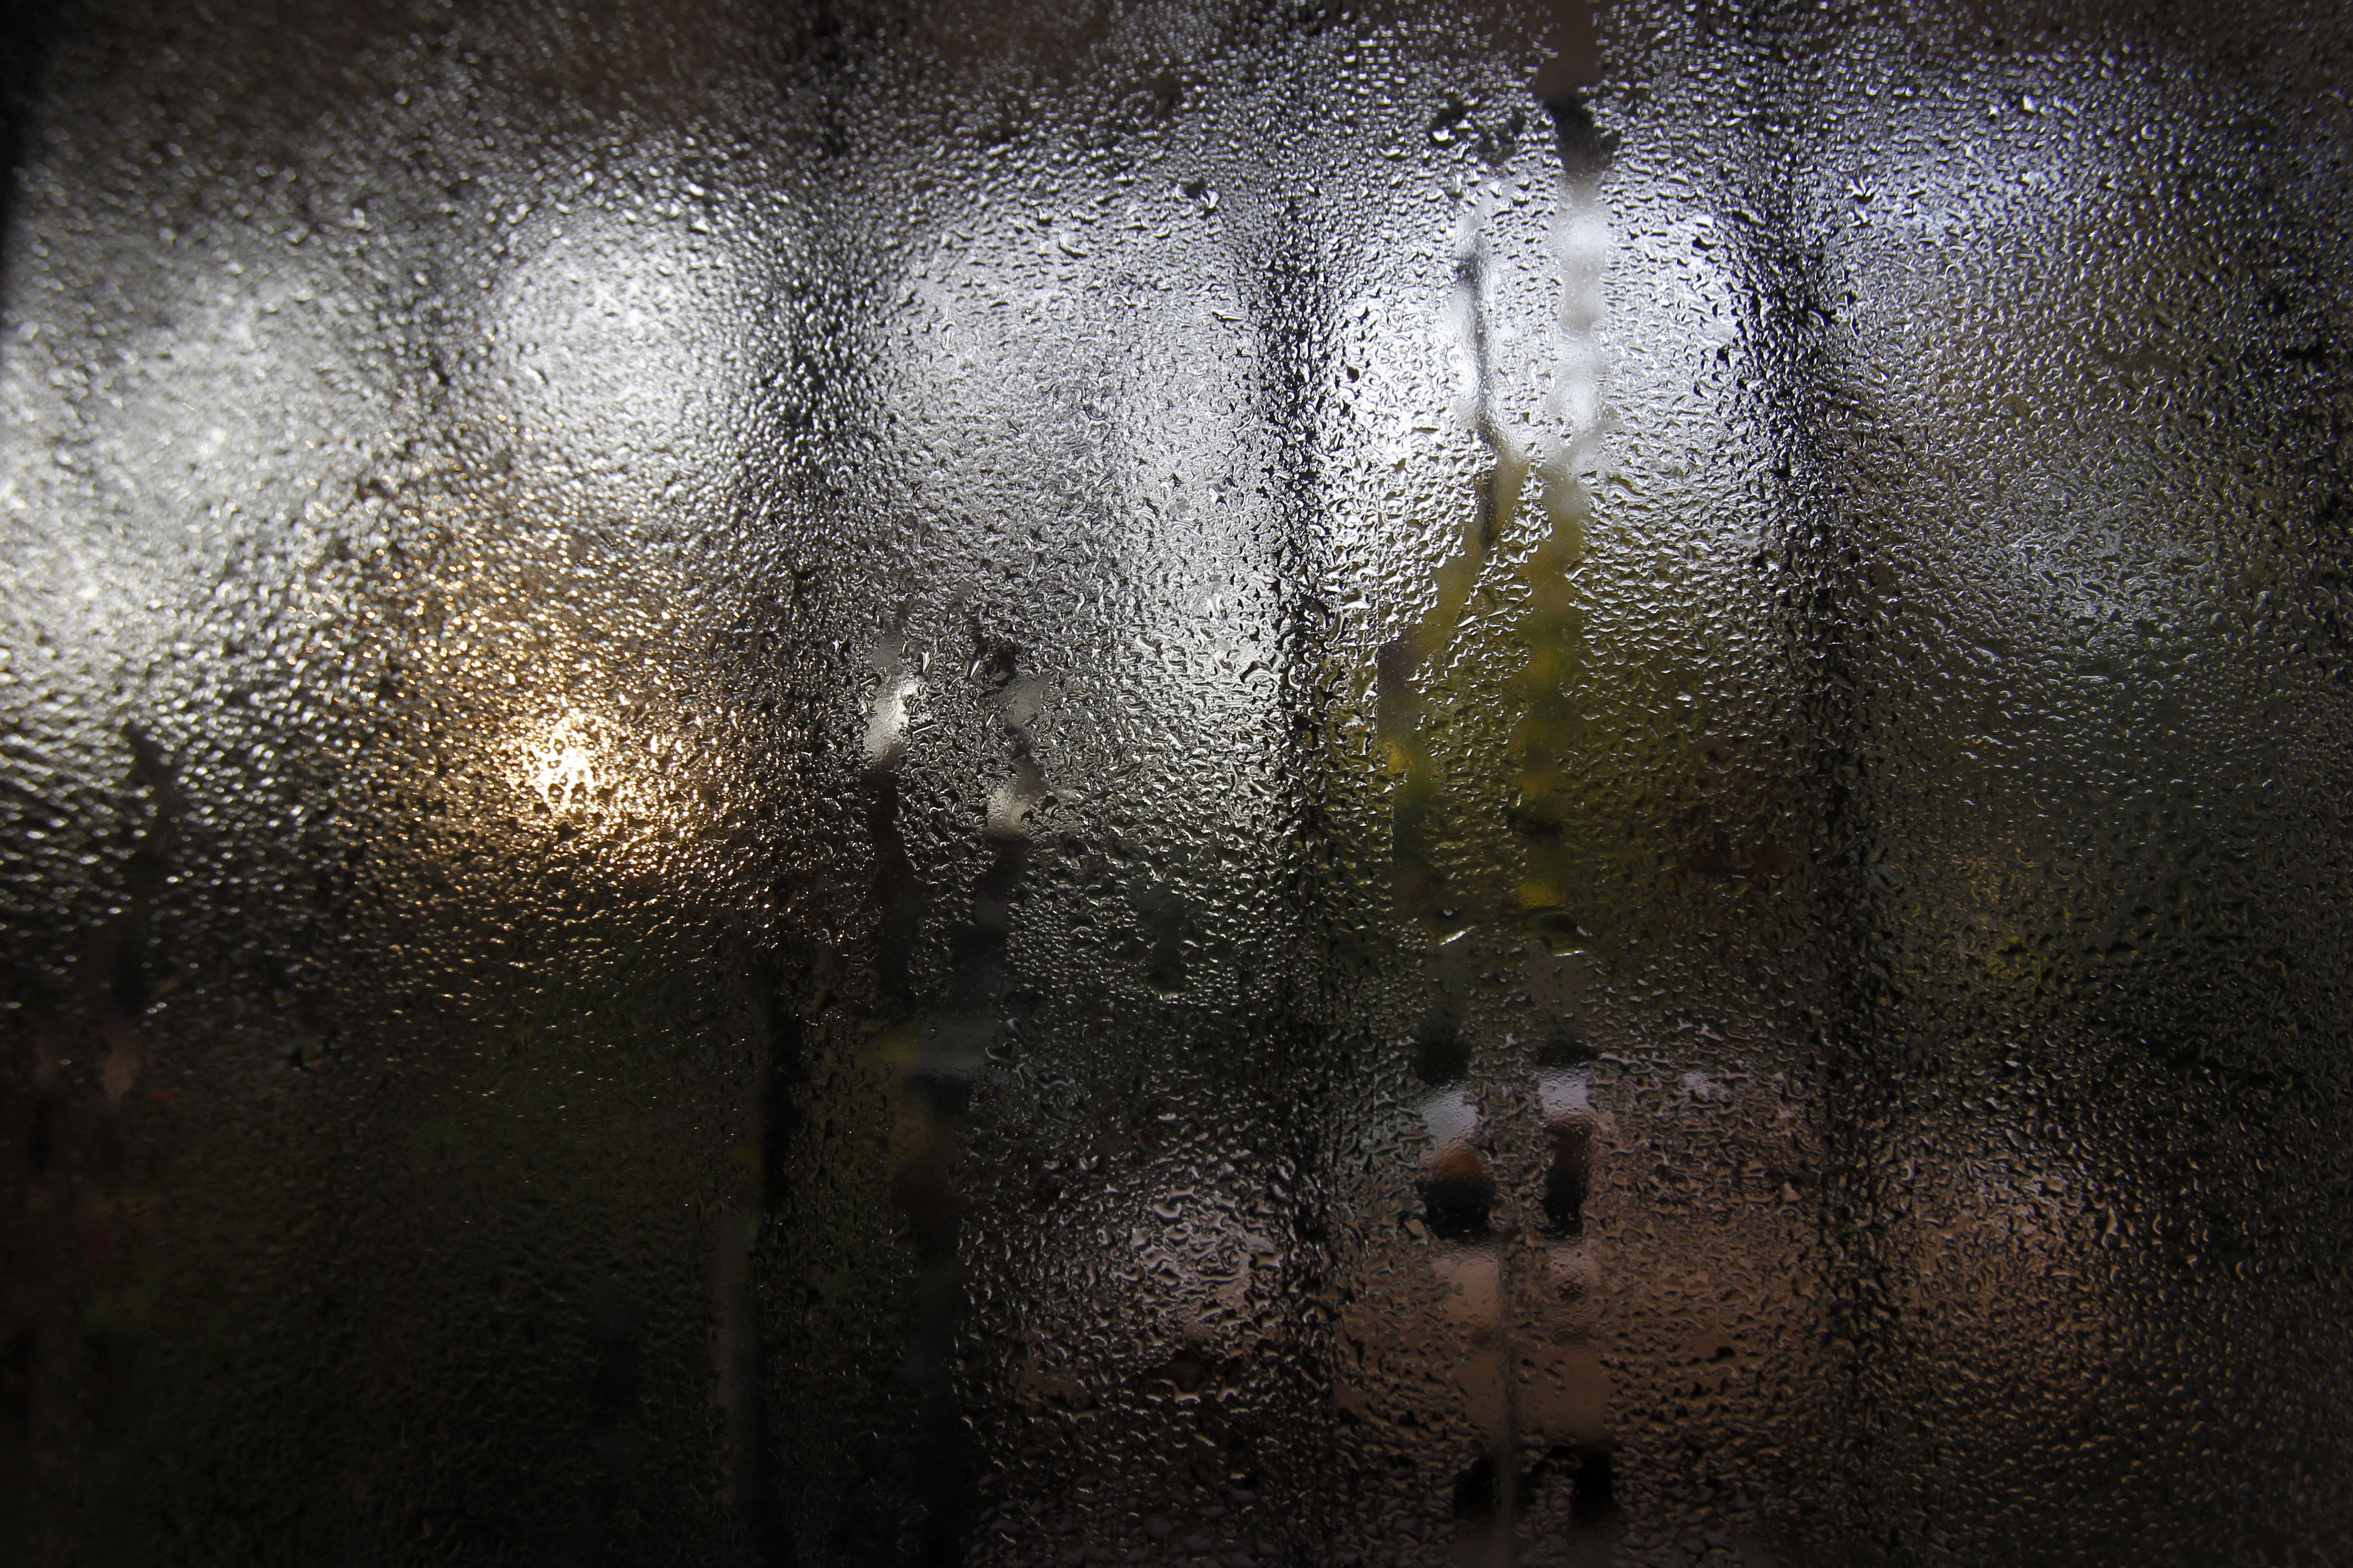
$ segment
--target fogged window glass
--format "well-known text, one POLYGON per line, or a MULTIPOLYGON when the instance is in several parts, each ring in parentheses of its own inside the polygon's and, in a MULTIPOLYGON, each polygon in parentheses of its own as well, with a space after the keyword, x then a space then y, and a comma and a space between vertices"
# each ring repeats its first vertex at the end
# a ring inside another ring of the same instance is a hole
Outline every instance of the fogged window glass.
POLYGON ((0 1543, 25 1564, 2280 1564, 2353 1562, 2347 1038, 2348 25, 2330 5, 1317 6, 88 2, 11 21, 3 80, 15 160, 0 275, 0 1543))

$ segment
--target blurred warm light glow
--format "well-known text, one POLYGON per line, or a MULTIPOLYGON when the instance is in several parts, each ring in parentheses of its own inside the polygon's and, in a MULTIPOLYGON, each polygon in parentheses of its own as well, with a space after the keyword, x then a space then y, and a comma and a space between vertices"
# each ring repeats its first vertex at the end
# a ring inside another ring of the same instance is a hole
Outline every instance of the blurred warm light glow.
POLYGON ((569 713, 557 722, 552 733, 530 752, 530 787, 551 809, 563 810, 591 805, 596 797, 601 778, 596 752, 587 739, 585 724, 578 713, 569 713))
POLYGON ((676 810, 666 808, 662 779, 651 764, 670 749, 666 738, 638 732, 607 717, 575 706, 530 725, 512 746, 510 777, 547 810, 558 816, 676 816, 676 810))

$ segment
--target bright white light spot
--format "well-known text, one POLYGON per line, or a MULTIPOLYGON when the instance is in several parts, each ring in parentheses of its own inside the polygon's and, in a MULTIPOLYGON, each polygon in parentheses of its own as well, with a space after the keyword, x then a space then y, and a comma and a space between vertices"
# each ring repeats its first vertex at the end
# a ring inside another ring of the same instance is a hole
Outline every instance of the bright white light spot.
POLYGON ((585 808, 596 800, 602 779, 596 758, 578 715, 566 715, 543 742, 532 748, 530 754, 530 788, 553 810, 585 808))

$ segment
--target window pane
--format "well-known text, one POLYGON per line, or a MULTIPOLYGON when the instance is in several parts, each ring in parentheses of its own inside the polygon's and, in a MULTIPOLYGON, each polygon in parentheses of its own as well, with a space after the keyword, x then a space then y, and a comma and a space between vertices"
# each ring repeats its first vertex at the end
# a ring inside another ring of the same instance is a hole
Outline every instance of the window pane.
POLYGON ((2353 1554, 2344 1282, 2347 678, 2345 19, 2323 8, 1467 6, 138 5, 27 9, 0 73, 16 165, 0 265, 1 1159, 7 1173, 0 1538, 25 1563, 2306 1563, 2353 1554))

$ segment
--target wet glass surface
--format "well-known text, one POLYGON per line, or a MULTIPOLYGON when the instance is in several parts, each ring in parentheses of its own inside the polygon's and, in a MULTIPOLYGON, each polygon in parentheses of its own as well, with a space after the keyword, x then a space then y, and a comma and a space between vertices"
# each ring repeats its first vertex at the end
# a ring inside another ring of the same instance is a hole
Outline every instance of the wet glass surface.
POLYGON ((2349 31, 2335 6, 1548 8, 124 3, 23 12, 0 84, 20 165, 0 259, 0 1545, 24 1563, 2318 1563, 2353 1562, 2347 955, 2349 31))

